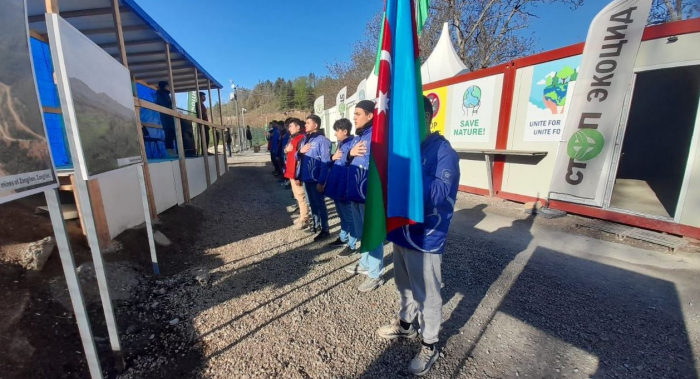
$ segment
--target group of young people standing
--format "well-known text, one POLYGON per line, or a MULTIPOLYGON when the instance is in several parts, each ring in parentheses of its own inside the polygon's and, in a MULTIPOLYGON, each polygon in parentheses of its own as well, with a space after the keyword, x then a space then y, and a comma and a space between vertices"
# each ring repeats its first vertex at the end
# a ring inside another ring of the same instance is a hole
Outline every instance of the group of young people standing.
MULTIPOLYGON (((276 174, 289 180, 300 214, 295 227, 315 233, 314 242, 330 238, 326 197, 333 200, 340 222, 340 234, 329 246, 345 248, 337 255, 344 257, 359 253, 364 225, 365 203, 375 103, 365 99, 356 105, 353 117, 356 127, 353 137, 353 124, 346 118, 334 122, 333 129, 338 142, 334 153, 330 141, 321 129, 321 119, 316 115, 309 115, 304 122, 295 118, 271 123, 269 148, 276 174)), ((419 333, 413 322, 419 323, 423 347, 409 365, 409 371, 418 376, 428 372, 439 355, 436 345, 442 317, 442 289, 441 263, 448 230, 453 215, 460 174, 458 156, 447 140, 435 131, 422 142, 421 149, 425 217, 423 223, 403 227, 388 233, 387 240, 393 243, 394 275, 400 298, 399 318, 378 329, 376 334, 387 339, 416 337, 419 333)), ((348 273, 366 275, 366 280, 357 288, 361 292, 369 292, 384 284, 384 247, 380 246, 372 251, 362 252, 359 261, 345 268, 348 273)), ((431 102, 424 97, 426 125, 431 125, 433 115, 431 102)))

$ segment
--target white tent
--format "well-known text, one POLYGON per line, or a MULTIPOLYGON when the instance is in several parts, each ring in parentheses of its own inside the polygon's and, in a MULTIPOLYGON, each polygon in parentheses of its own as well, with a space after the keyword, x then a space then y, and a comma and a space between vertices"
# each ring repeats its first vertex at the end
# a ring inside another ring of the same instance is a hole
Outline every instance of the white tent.
POLYGON ((460 59, 455 50, 450 37, 448 24, 444 23, 440 38, 433 51, 421 68, 422 79, 424 84, 433 82, 453 77, 467 68, 460 59))

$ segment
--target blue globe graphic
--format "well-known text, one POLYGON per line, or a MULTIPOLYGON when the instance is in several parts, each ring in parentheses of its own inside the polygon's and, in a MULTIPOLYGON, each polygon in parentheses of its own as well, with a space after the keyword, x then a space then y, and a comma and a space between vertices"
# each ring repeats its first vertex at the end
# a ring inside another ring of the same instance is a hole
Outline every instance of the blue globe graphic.
POLYGON ((482 91, 479 86, 469 86, 465 92, 463 98, 463 107, 465 110, 472 109, 472 114, 476 114, 481 104, 482 91))

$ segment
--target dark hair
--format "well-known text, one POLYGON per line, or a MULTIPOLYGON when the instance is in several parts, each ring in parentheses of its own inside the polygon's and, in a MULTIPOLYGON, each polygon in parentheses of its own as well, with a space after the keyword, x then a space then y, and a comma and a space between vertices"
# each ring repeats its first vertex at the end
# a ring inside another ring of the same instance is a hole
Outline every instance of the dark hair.
POLYGON ((311 120, 313 121, 320 127, 322 123, 321 119, 318 115, 312 114, 307 117, 306 120, 311 120))
POLYGON ((423 97, 423 98, 425 110, 426 113, 430 113, 431 119, 434 117, 433 110, 432 102, 431 101, 428 97, 424 96, 423 97))
POLYGON ((200 91, 199 94, 201 96, 206 96, 206 93, 202 91, 200 91))
POLYGON ((338 120, 334 122, 333 128, 335 131, 342 130, 346 131, 349 136, 352 132, 353 125, 347 118, 343 118, 338 120))
POLYGON ((166 81, 160 81, 158 84, 159 91, 160 90, 165 90, 165 88, 170 84, 166 81))
POLYGON ((291 117, 287 118, 284 122, 284 124, 287 128, 288 127, 290 123, 295 119, 291 117))
POLYGON ((305 130, 305 123, 301 120, 298 118, 291 118, 289 124, 295 124, 300 127, 300 129, 303 133, 305 130))

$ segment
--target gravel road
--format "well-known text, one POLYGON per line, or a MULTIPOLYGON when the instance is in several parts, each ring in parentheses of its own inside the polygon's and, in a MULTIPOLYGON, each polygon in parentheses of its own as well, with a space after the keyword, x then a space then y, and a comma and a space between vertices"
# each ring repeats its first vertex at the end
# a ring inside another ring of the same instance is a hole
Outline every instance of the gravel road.
MULTIPOLYGON (((669 254, 594 238, 572 230, 576 219, 544 220, 522 214, 519 205, 460 194, 443 264, 445 319, 440 342, 441 356, 428 377, 502 378, 509 377, 552 378, 697 378, 700 341, 700 286, 697 282, 700 260, 692 253, 669 254)), ((339 250, 312 241, 312 235, 292 229, 293 216, 285 208, 293 203, 291 192, 276 185, 265 153, 230 158, 231 171, 192 203, 200 214, 198 234, 182 244, 190 256, 179 271, 153 282, 129 312, 136 318, 158 313, 162 329, 143 343, 153 346, 132 358, 123 378, 181 377, 226 378, 388 378, 408 376, 406 367, 420 345, 417 340, 387 342, 375 336, 375 329, 391 319, 397 310, 398 296, 393 283, 391 245, 385 246, 387 284, 375 291, 362 295, 356 289, 365 277, 351 276, 342 269, 358 257, 337 258, 339 250), (190 362, 175 375, 171 370, 181 359, 190 362)), ((332 209, 331 231, 338 232, 338 219, 332 209)), ((127 352, 137 342, 124 341, 127 352)))

